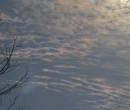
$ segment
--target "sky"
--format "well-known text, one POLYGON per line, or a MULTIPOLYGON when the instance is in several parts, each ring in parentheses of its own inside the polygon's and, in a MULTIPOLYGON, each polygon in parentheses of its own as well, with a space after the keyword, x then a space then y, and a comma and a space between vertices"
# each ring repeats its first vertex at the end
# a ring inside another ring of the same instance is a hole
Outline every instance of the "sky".
POLYGON ((21 65, 15 72, 16 75, 20 71, 23 73, 24 68, 29 67, 29 76, 32 78, 27 82, 19 90, 21 97, 16 104, 25 104, 30 106, 32 110, 116 110, 114 109, 122 110, 126 110, 130 109, 130 80, 129 82, 130 75, 129 70, 130 72, 130 31, 129 33, 130 25, 130 4, 129 0, 58 0, 1 0, 0 7, 2 11, 3 24, 0 28, 0 42, 5 42, 11 37, 10 32, 12 31, 18 35, 19 42, 22 42, 22 48, 16 50, 13 58, 19 61, 21 65))

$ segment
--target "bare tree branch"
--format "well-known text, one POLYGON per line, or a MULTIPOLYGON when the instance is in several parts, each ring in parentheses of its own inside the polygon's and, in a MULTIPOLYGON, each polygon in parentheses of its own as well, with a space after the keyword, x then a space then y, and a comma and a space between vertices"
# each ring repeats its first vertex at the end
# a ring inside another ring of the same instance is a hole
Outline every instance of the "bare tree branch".
POLYGON ((16 83, 11 85, 10 84, 6 84, 8 85, 4 87, 6 88, 1 89, 0 92, 0 96, 3 95, 10 93, 11 91, 17 88, 23 86, 21 85, 29 79, 28 77, 27 79, 28 70, 28 68, 24 76, 22 78, 21 76, 21 80, 20 78, 16 83))
MULTIPOLYGON (((12 45, 10 42, 9 44, 5 43, 2 48, 1 46, 0 49, 0 77, 4 75, 9 75, 6 73, 8 73, 15 69, 19 64, 18 64, 16 60, 15 63, 12 59, 12 57, 14 54, 15 49, 19 47, 21 47, 21 46, 16 44, 17 42, 17 38, 18 34, 13 34, 15 33, 11 32, 13 39, 12 45)), ((1 106, 3 101, 2 98, 4 96, 11 93, 14 90, 22 86, 24 82, 25 83, 29 78, 27 76, 29 71, 27 67, 25 74, 22 77, 16 81, 10 82, 10 81, 6 83, 2 82, 4 85, 5 86, 0 87, 0 106, 1 106)), ((10 110, 15 104, 19 96, 16 96, 12 101, 9 97, 9 102, 10 104, 7 109, 8 110, 10 110)), ((18 109, 16 110, 30 110, 30 107, 26 106, 21 106, 23 107, 18 107, 18 109)), ((2 13, 2 11, 0 11, 0 16, 2 13)), ((2 21, 2 18, 0 18, 0 21, 2 21)))
POLYGON ((16 38, 14 38, 14 40, 13 40, 13 45, 11 47, 9 46, 8 48, 6 44, 5 47, 4 51, 2 49, 0 53, 4 56, 4 60, 1 62, 2 64, 4 63, 4 65, 2 66, 2 68, 0 69, 0 75, 5 74, 5 72, 7 72, 9 70, 18 66, 15 66, 16 64, 15 65, 14 64, 11 64, 11 60, 13 53, 16 46, 16 40, 17 40, 17 37, 16 38), (4 51, 6 51, 4 52, 4 51), (3 62, 3 63, 2 62, 3 62))
POLYGON ((17 99, 18 99, 19 95, 17 95, 13 101, 9 98, 10 105, 9 106, 7 109, 7 110, 11 109, 11 106, 12 108, 15 104, 17 99))

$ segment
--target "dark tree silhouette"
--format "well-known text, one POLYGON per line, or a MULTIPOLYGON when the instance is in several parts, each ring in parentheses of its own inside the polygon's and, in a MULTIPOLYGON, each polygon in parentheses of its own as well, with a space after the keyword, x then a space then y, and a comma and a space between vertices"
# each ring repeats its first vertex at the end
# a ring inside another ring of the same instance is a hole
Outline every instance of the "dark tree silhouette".
MULTIPOLYGON (((17 43, 17 35, 16 35, 12 33, 13 42, 12 40, 10 43, 11 44, 7 44, 3 43, 3 46, 0 47, 0 79, 3 76, 8 76, 10 72, 12 75, 12 71, 17 67, 19 66, 17 62, 18 61, 13 61, 12 56, 13 58, 14 52, 19 46, 17 43)), ((4 83, 1 87, 0 85, 0 106, 2 106, 3 102, 2 97, 3 97, 10 94, 12 92, 16 89, 22 86, 24 82, 26 82, 28 79, 27 75, 28 73, 28 69, 27 67, 26 71, 22 77, 16 81, 1 82, 4 83)), ((14 107, 15 104, 19 96, 20 95, 18 95, 13 98, 15 99, 10 99, 10 98, 8 99, 9 103, 9 105, 6 109, 5 107, 5 110, 9 110, 13 107, 14 107)), ((28 110, 31 108, 27 106, 20 106, 22 107, 18 107, 17 110, 28 110)), ((1 19, 0 19, 1 22, 3 20, 1 19)), ((2 13, 1 11, 0 13, 2 13)))

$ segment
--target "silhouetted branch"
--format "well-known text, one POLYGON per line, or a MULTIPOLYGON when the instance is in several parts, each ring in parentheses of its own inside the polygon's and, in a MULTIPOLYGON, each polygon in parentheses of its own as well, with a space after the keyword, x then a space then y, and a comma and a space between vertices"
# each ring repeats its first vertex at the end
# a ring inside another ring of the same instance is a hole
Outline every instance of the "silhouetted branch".
POLYGON ((12 100, 9 98, 10 105, 9 106, 7 109, 7 110, 11 109, 11 106, 12 108, 15 104, 17 99, 18 99, 19 95, 17 95, 14 100, 12 100))
MULTIPOLYGON (((8 48, 6 44, 5 46, 5 51, 4 53, 2 49, 1 53, 4 57, 4 60, 0 63, 2 63, 2 65, 4 61, 4 65, 3 64, 1 68, 0 71, 0 75, 6 74, 8 72, 12 71, 14 69, 18 66, 17 62, 16 62, 12 64, 11 65, 11 60, 14 50, 16 47, 16 43, 17 37, 13 39, 13 44, 10 48, 10 45, 8 48)), ((7 94, 13 90, 13 89, 17 88, 23 84, 28 78, 27 77, 28 71, 28 67, 25 74, 25 75, 18 80, 15 84, 8 84, 4 87, 0 89, 0 96, 3 95, 7 94)))
POLYGON ((4 60, 1 61, 0 64, 3 64, 0 70, 0 75, 4 74, 9 71, 17 67, 17 63, 11 64, 11 60, 14 50, 16 46, 16 43, 17 37, 13 39, 13 44, 10 48, 10 45, 9 48, 6 44, 4 47, 4 51, 3 48, 0 53, 1 53, 2 56, 3 54, 4 60))
MULTIPOLYGON (((14 54, 14 52, 16 48, 21 47, 21 46, 16 44, 17 42, 17 36, 19 35, 12 33, 14 32, 11 32, 13 39, 12 45, 10 42, 7 46, 6 42, 3 47, 0 48, 0 78, 3 75, 9 75, 6 73, 8 73, 15 69, 19 64, 18 64, 16 60, 15 63, 12 59, 12 58, 14 54)), ((2 97, 5 95, 9 94, 14 90, 22 86, 24 82, 25 83, 28 79, 28 77, 27 76, 29 71, 27 67, 25 74, 22 77, 16 81, 10 82, 10 81, 6 83, 7 82, 3 82, 1 83, 5 85, 1 87, 0 88, 0 106, 1 106, 3 102, 2 97)), ((9 102, 10 104, 7 109, 8 110, 10 110, 15 104, 19 96, 16 96, 12 101, 9 97, 9 102)), ((30 107, 24 106, 20 107, 18 107, 18 110, 30 110, 30 107)), ((0 11, 0 16, 2 13, 2 11, 0 11)), ((0 18, 0 22, 2 19, 3 18, 0 18)))
POLYGON ((20 78, 15 84, 9 84, 11 83, 8 84, 0 90, 0 96, 3 95, 10 93, 11 91, 21 86, 22 86, 22 84, 28 80, 27 76, 28 72, 28 68, 24 76, 22 78, 21 76, 21 80, 20 78))
MULTIPOLYGON (((6 110, 11 110, 9 109, 13 108, 16 103, 16 102, 19 97, 19 95, 17 95, 13 100, 9 98, 9 100, 10 104, 6 110)), ((18 106, 17 110, 30 110, 30 105, 29 107, 26 105, 23 106, 19 107, 18 106)))

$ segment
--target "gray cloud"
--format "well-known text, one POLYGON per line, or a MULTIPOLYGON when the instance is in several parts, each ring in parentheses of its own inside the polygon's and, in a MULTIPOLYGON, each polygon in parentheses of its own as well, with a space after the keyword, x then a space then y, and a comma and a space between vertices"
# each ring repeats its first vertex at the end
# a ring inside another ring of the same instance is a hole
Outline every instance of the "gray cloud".
MULTIPOLYGON (((42 71, 39 72, 43 75, 35 74, 33 77, 39 80, 30 82, 28 86, 24 88, 26 92, 30 92, 33 87, 40 87, 51 90, 57 91, 61 93, 72 94, 78 97, 82 95, 81 102, 80 104, 78 99, 77 100, 78 104, 82 105, 76 107, 82 107, 86 108, 86 103, 90 104, 90 109, 94 109, 98 110, 111 108, 110 109, 116 108, 119 103, 121 106, 119 109, 125 110, 125 107, 129 108, 129 94, 129 82, 127 79, 129 74, 130 58, 129 52, 130 42, 129 44, 130 39, 129 26, 130 26, 129 19, 130 18, 129 13, 130 9, 129 4, 125 5, 127 1, 111 0, 104 0, 104 2, 97 0, 91 0, 86 2, 86 0, 68 0, 70 1, 60 0, 51 1, 43 0, 45 1, 39 0, 40 1, 32 0, 21 0, 21 5, 19 8, 15 8, 14 11, 17 15, 10 16, 8 13, 4 14, 4 18, 7 25, 14 25, 20 35, 18 36, 21 37, 22 35, 23 44, 23 48, 15 52, 15 58, 21 58, 32 64, 36 67, 38 63, 41 67, 42 71), (121 76, 122 80, 118 80, 121 76), (91 108, 93 104, 93 108, 91 108)), ((3 32, 0 34, 4 35, 7 34, 3 32)), ((0 39, 3 40, 2 37, 0 39)))
MULTIPOLYGON (((123 83, 117 82, 121 84, 121 85, 123 84, 122 88, 114 85, 112 84, 116 82, 112 82, 115 80, 106 79, 105 77, 92 77, 89 75, 83 75, 80 73, 75 75, 75 73, 73 74, 69 74, 64 72, 60 72, 60 71, 44 69, 43 71, 45 72, 45 71, 50 75, 42 75, 44 76, 35 75, 34 78, 39 79, 41 79, 37 82, 30 82, 32 85, 58 92, 65 94, 72 95, 72 94, 76 96, 77 98, 80 97, 80 103, 78 100, 77 104, 77 108, 78 107, 81 109, 88 107, 99 110, 102 109, 110 108, 112 109, 118 107, 119 102, 120 103, 122 107, 120 108, 129 107, 129 101, 130 103, 129 96, 130 92, 127 90, 129 89, 127 85, 128 85, 129 82, 127 82, 126 78, 123 80, 126 80, 125 87, 123 83), (57 77, 54 77, 53 74, 58 74, 57 77), (61 75, 63 76, 64 74, 64 77, 61 77, 61 75), (102 104, 103 103, 105 104, 102 104), (94 106, 91 106, 92 105, 94 106)), ((127 79, 129 79, 128 77, 127 79)))

